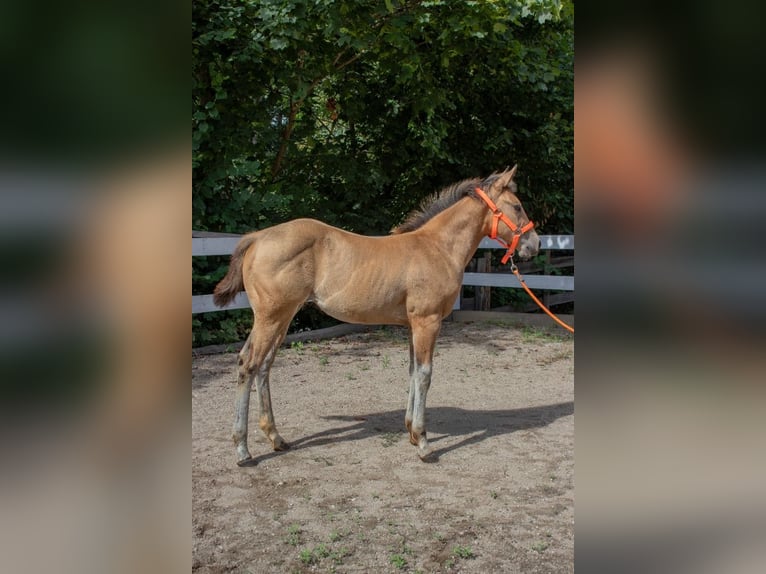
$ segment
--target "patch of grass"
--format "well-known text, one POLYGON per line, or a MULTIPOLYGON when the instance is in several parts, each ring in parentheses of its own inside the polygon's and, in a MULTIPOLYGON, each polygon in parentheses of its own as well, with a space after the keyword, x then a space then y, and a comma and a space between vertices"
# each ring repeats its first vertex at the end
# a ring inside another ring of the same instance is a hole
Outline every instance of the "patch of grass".
POLYGON ((290 346, 291 350, 295 351, 298 354, 303 354, 304 348, 304 343, 300 341, 293 341, 290 346))
POLYGON ((339 540, 343 537, 343 535, 337 531, 332 531, 329 535, 329 539, 331 542, 335 542, 339 540))
POLYGON ((471 548, 467 546, 458 546, 453 547, 452 551, 452 555, 464 559, 470 559, 475 558, 475 554, 471 548))
POLYGON ((296 524, 291 524, 287 529, 288 534, 286 539, 286 543, 293 546, 296 546, 300 544, 302 531, 300 525, 296 524))
POLYGON ((486 323, 488 325, 500 327, 519 326, 518 323, 510 320, 492 319, 488 319, 482 322, 486 323))
POLYGON ((498 493, 495 491, 490 491, 490 497, 493 499, 497 499, 498 497, 498 493))
MULTIPOLYGON (((301 562, 307 565, 317 564, 325 558, 330 558, 335 565, 340 565, 345 557, 350 555, 351 553, 348 549, 344 547, 334 550, 324 544, 319 544, 310 550, 308 548, 301 550, 299 555, 301 562)), ((334 570, 334 566, 331 566, 330 570, 334 570)))
POLYGON ((329 363, 329 358, 325 355, 324 355, 319 358, 319 362, 321 366, 327 366, 329 363))
POLYGON ((407 561, 405 557, 400 554, 394 554, 389 557, 389 562, 394 566, 399 569, 404 569, 407 565, 407 561))
POLYGON ((303 564, 310 565, 315 563, 318 561, 317 558, 313 552, 314 551, 309 549, 305 549, 300 552, 300 559, 303 564))
POLYGON ((548 542, 544 541, 538 541, 531 545, 531 548, 535 551, 539 553, 541 553, 547 549, 550 546, 548 542))
POLYGON ((442 534, 438 532, 433 535, 434 539, 435 539, 440 542, 444 542, 445 540, 445 536, 442 534))
POLYGON ((528 325, 524 325, 519 328, 521 332, 523 341, 526 342, 547 341, 554 342, 560 342, 566 340, 565 336, 554 334, 548 330, 535 327, 528 325))
POLYGON ((346 377, 348 381, 349 380, 357 380, 357 377, 352 373, 347 373, 346 377))
POLYGON ((388 355, 384 355, 382 359, 383 367, 385 368, 389 368, 391 364, 391 360, 389 356, 388 355))

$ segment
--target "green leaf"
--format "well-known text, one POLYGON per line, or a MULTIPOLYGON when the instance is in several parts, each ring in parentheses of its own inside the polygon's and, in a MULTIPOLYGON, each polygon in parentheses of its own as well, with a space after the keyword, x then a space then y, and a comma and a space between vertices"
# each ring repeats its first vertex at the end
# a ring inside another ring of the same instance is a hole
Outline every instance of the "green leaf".
POLYGON ((275 50, 280 51, 285 49, 289 44, 288 40, 283 37, 273 37, 269 42, 270 47, 275 50))

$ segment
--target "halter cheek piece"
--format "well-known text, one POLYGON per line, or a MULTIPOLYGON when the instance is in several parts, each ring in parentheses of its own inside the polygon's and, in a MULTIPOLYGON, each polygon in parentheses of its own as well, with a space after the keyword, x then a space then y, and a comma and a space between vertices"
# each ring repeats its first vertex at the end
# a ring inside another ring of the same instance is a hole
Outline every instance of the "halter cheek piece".
POLYGON ((501 260, 501 264, 506 264, 513 254, 517 247, 522 235, 534 228, 534 224, 530 221, 520 228, 515 224, 503 213, 486 193, 480 188, 476 186, 475 190, 478 196, 482 199, 493 214, 493 218, 491 232, 489 237, 502 245, 507 251, 501 260), (502 221, 512 231, 513 235, 511 242, 507 243, 497 235, 499 221, 502 221))

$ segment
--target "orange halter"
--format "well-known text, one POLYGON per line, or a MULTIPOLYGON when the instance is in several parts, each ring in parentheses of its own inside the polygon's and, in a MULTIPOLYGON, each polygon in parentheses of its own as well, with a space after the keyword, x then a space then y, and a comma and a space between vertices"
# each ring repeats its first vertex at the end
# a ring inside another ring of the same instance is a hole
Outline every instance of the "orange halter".
POLYGON ((517 247, 522 235, 534 228, 534 224, 530 221, 520 228, 507 217, 481 188, 477 187, 475 189, 477 194, 486 204, 493 214, 493 219, 491 231, 489 237, 502 245, 507 251, 501 260, 501 264, 506 264, 513 254, 517 247), (499 221, 502 221, 513 232, 513 236, 510 245, 497 235, 499 221))

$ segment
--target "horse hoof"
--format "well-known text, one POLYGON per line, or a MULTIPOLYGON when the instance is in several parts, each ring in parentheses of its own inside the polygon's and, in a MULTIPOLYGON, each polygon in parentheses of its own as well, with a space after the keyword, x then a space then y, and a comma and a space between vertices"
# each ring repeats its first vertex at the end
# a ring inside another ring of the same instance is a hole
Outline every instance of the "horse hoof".
POLYGON ((247 458, 237 461, 237 465, 240 467, 247 467, 256 466, 257 464, 257 460, 251 457, 247 457, 247 458))
POLYGON ((273 450, 276 451, 285 451, 290 449, 291 445, 282 439, 278 439, 280 440, 274 442, 273 445, 273 450))
POLYGON ((429 447, 426 449, 419 449, 418 454, 419 457, 422 462, 426 462, 428 463, 435 462, 437 458, 434 453, 433 449, 429 447))

